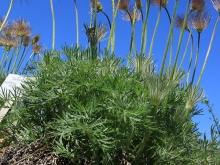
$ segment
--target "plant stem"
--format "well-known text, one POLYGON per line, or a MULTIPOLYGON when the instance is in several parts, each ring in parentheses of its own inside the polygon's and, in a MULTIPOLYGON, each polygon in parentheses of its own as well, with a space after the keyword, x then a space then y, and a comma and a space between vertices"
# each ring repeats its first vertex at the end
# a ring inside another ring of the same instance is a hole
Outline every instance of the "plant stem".
POLYGON ((186 46, 183 57, 182 58, 179 68, 182 68, 182 65, 185 59, 186 54, 188 49, 191 37, 191 32, 189 29, 188 33, 189 31, 189 34, 186 46))
MULTIPOLYGON (((114 43, 113 37, 115 28, 116 18, 119 6, 120 2, 120 0, 118 0, 118 2, 115 12, 113 12, 113 16, 112 27, 110 31, 110 34, 108 43, 107 52, 111 51, 110 50, 110 46, 115 44, 114 43)), ((112 4, 114 4, 114 0, 112 0, 112 4)), ((114 7, 113 5, 113 9, 114 11, 114 7)), ((113 49, 112 51, 114 51, 113 49)))
POLYGON ((3 22, 0 28, 0 32, 1 31, 5 24, 7 20, 13 5, 14 0, 11 0, 9 7, 9 8, 3 22))
POLYGON ((157 21, 155 26, 154 31, 151 42, 150 47, 149 55, 152 55, 152 52, 155 38, 159 23, 161 14, 161 9, 160 9, 158 14, 157 21))
MULTIPOLYGON (((184 28, 186 24, 187 14, 185 14, 183 24, 180 35, 178 43, 177 51, 175 57, 174 66, 172 72, 172 77, 174 75, 177 64, 177 62, 179 58, 179 54, 182 42, 183 36, 185 29, 186 28, 184 28)), ((188 7, 189 9, 190 1, 191 0, 189 0, 187 5, 185 13, 187 13, 188 7)))
POLYGON ((206 65, 210 52, 214 38, 215 33, 220 19, 220 15, 219 15, 216 21, 213 31, 209 45, 206 55, 203 65, 202 70, 199 77, 198 82, 197 81, 196 87, 198 87, 202 78, 206 65))
POLYGON ((108 21, 110 29, 111 29, 111 24, 110 20, 108 16, 105 12, 101 10, 102 13, 104 14, 108 21))
POLYGON ((191 52, 190 57, 190 61, 187 74, 187 85, 188 83, 190 73, 191 63, 192 65, 192 60, 194 49, 194 41, 192 33, 192 30, 190 30, 191 39, 192 41, 191 52))
POLYGON ((201 32, 198 32, 198 41, 197 50, 195 62, 194 67, 192 78, 191 82, 189 83, 192 84, 193 84, 194 79, 197 65, 199 52, 200 46, 200 36, 201 32))
POLYGON ((147 25, 149 12, 150 6, 150 0, 148 0, 146 6, 146 16, 144 22, 142 24, 142 31, 141 42, 141 46, 140 51, 141 49, 140 53, 141 57, 146 51, 146 47, 147 43, 146 39, 147 41, 147 27, 148 27, 147 25))
POLYGON ((170 24, 171 24, 171 18, 168 10, 166 6, 165 8, 164 8, 168 16, 170 24))
POLYGON ((178 5, 178 0, 176 0, 176 2, 174 8, 174 12, 172 18, 169 32, 168 36, 168 40, 167 40, 165 49, 162 62, 160 73, 160 77, 162 77, 163 70, 165 66, 165 63, 167 55, 169 45, 172 34, 173 31, 172 31, 175 18, 178 5))
POLYGON ((78 48, 79 44, 79 31, 78 28, 79 30, 78 25, 78 10, 76 2, 76 0, 74 0, 74 3, 76 15, 76 45, 78 48))
POLYGON ((53 0, 50 0, 51 11, 52 15, 52 51, 54 51, 55 43, 55 25, 56 27, 55 22, 54 8, 53 5, 53 0))

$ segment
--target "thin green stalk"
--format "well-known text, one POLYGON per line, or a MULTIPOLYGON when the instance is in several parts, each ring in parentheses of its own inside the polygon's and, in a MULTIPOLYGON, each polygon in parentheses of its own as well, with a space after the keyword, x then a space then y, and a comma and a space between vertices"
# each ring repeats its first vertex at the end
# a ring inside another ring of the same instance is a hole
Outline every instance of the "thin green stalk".
POLYGON ((18 70, 21 66, 29 50, 32 46, 32 43, 28 48, 26 51, 26 46, 24 49, 20 60, 18 64, 18 66, 16 72, 18 72, 18 70))
POLYGON ((174 8, 174 12, 172 18, 170 27, 168 37, 166 44, 164 53, 160 72, 160 77, 162 77, 162 75, 165 65, 165 63, 167 55, 168 49, 170 42, 170 41, 172 34, 173 30, 172 32, 174 22, 176 15, 178 4, 179 1, 177 0, 176 1, 174 8))
POLYGON ((210 52, 214 38, 215 33, 220 19, 220 16, 218 16, 218 17, 215 24, 211 38, 208 49, 206 55, 203 65, 202 70, 201 72, 197 83, 196 85, 197 89, 199 85, 203 75, 206 65, 210 52))
POLYGON ((14 1, 15 0, 11 0, 9 7, 9 8, 3 22, 0 28, 0 32, 1 31, 5 24, 11 11, 14 1))
POLYGON ((197 50, 195 62, 194 67, 192 78, 191 82, 190 83, 190 84, 194 84, 193 83, 195 77, 196 69, 198 61, 198 57, 200 48, 200 38, 201 32, 198 32, 198 41, 197 50))
POLYGON ((5 48, 4 51, 5 52, 3 52, 0 64, 0 69, 3 65, 3 61, 7 51, 6 50, 5 48))
POLYGON ((187 73, 187 85, 188 83, 188 82, 190 74, 190 70, 192 62, 193 53, 194 51, 194 41, 192 33, 192 30, 190 30, 191 37, 192 43, 191 49, 190 60, 187 73))
POLYGON ((76 45, 78 48, 79 44, 79 31, 78 28, 79 30, 78 23, 78 10, 76 0, 74 0, 74 3, 76 15, 76 45))
POLYGON ((132 50, 134 43, 134 34, 135 30, 134 32, 135 27, 135 23, 136 9, 134 9, 133 14, 133 20, 132 18, 129 12, 130 11, 127 11, 128 15, 129 15, 132 29, 131 39, 130 43, 130 47, 129 56, 131 56, 132 50))
POLYGON ((55 29, 56 31, 55 26, 56 26, 55 23, 54 7, 53 6, 53 0, 50 0, 51 11, 52 15, 52 51, 54 51, 55 45, 55 29))
POLYGON ((7 61, 8 57, 10 51, 7 51, 4 56, 4 57, 1 62, 2 65, 0 69, 0 73, 3 73, 4 71, 4 67, 6 66, 4 66, 7 61))
POLYGON ((147 39, 147 30, 148 26, 147 25, 149 13, 150 7, 150 0, 148 0, 146 6, 146 16, 144 22, 142 24, 142 31, 141 42, 141 46, 140 51, 141 49, 140 53, 141 57, 146 51, 147 39))
POLYGON ((18 48, 17 47, 16 56, 14 60, 14 62, 12 68, 12 73, 14 73, 15 68, 18 58, 18 57, 20 53, 21 46, 22 40, 21 41, 18 48))
MULTIPOLYGON (((174 65, 172 72, 172 76, 175 72, 176 66, 177 66, 177 62, 179 58, 179 54, 182 43, 184 31, 185 31, 185 28, 184 28, 186 24, 187 14, 185 14, 183 24, 180 35, 178 43, 177 50, 175 58, 174 65)), ((190 0, 189 0, 187 5, 185 13, 187 13, 190 3, 190 0)))
MULTIPOLYGON (((11 58, 10 58, 8 66, 7 73, 9 73, 9 72, 13 58, 15 60, 14 58, 15 52, 18 48, 16 48, 18 47, 14 48, 12 54, 11 53, 11 58)), ((11 71, 12 71, 12 70, 11 69, 11 71)))
POLYGON ((155 26, 153 35, 151 41, 149 55, 153 54, 152 53, 154 42, 155 38, 159 23, 161 14, 161 9, 160 9, 158 14, 157 21, 155 26))
POLYGON ((189 45, 191 37, 191 31, 189 31, 189 34, 186 46, 182 59, 180 64, 179 68, 182 68, 183 63, 185 59, 186 55, 189 45))
POLYGON ((131 57, 133 46, 134 42, 133 44, 134 40, 134 29, 135 21, 136 9, 134 9, 133 14, 133 20, 128 10, 127 9, 128 16, 129 14, 132 29, 131 37, 130 46, 129 53, 128 57, 127 68, 130 68, 131 58, 131 57))
MULTIPOLYGON (((110 38, 112 46, 111 49, 112 55, 114 53, 115 45, 115 38, 116 32, 115 27, 116 29, 116 24, 114 24, 113 29, 113 34, 111 40, 110 38)), ((112 10, 113 16, 114 18, 115 8, 115 2, 116 1, 112 0, 112 10)), ((112 30, 112 27, 111 28, 112 30)))
POLYGON ((90 7, 90 28, 92 27, 93 17, 93 13, 92 15, 93 11, 93 9, 94 8, 90 7))
MULTIPOLYGON (((113 14, 112 29, 111 27, 110 34, 108 43, 107 52, 111 51, 110 50, 110 46, 112 45, 113 47, 115 40, 112 39, 113 35, 114 35, 114 31, 115 27, 116 19, 117 14, 120 2, 120 0, 118 0, 118 2, 115 12, 113 14)), ((113 1, 115 0, 112 0, 113 4, 115 3, 113 1)))
MULTIPOLYGON (((97 55, 97 50, 98 50, 96 46, 97 44, 98 43, 93 44, 95 43, 90 42, 90 46, 92 55, 92 59, 96 59, 97 55)), ((97 23, 97 10, 94 10, 93 13, 94 13, 94 17, 93 28, 94 26, 93 36, 97 35, 94 33, 96 33, 97 23)), ((97 7, 97 0, 95 0, 94 4, 95 3, 94 9, 95 8, 96 9, 97 7)))

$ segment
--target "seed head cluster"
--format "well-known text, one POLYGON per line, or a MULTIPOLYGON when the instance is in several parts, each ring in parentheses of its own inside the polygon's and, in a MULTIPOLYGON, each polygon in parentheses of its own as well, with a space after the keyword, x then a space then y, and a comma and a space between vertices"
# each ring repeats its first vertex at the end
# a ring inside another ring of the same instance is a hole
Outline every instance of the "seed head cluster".
POLYGON ((168 2, 168 0, 151 0, 151 4, 156 6, 160 6, 165 8, 168 2))

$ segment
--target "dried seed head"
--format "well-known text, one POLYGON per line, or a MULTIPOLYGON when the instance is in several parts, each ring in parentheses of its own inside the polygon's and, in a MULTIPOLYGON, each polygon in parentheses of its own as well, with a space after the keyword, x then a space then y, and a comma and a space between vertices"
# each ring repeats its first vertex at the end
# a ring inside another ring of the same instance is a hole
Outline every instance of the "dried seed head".
POLYGON ((192 0, 191 5, 191 11, 195 11, 200 12, 204 11, 205 7, 205 0, 192 0))
POLYGON ((168 0, 151 0, 151 4, 156 6, 160 6, 165 8, 168 2, 168 0))
MULTIPOLYGON (((185 15, 183 14, 179 15, 177 15, 175 19, 174 26, 178 28, 178 29, 182 29, 184 23, 184 19, 185 15)), ((188 22, 186 21, 184 29, 186 30, 190 29, 188 27, 188 22)))
POLYGON ((29 36, 31 35, 31 31, 29 22, 27 22, 23 19, 18 19, 18 20, 13 22, 12 26, 13 28, 13 32, 15 36, 20 37, 29 36))
POLYGON ((101 42, 103 38, 104 38, 107 33, 107 26, 104 25, 100 23, 97 27, 96 25, 96 29, 95 27, 91 27, 91 28, 86 24, 84 22, 84 25, 85 31, 84 31, 88 38, 88 42, 90 42, 91 46, 96 46, 97 43, 101 42))
POLYGON ((135 0, 136 5, 137 9, 141 9, 142 7, 142 1, 140 0, 135 0))
POLYGON ((90 1, 90 5, 92 8, 96 8, 97 12, 102 11, 103 8, 101 2, 98 0, 92 0, 90 1), (96 6, 95 4, 96 1, 96 6))
POLYGON ((193 27, 194 28, 198 31, 197 32, 201 33, 208 25, 211 19, 212 19, 212 15, 209 12, 205 11, 201 13, 198 13, 194 12, 189 15, 188 20, 188 21, 193 27))
POLYGON ((25 36, 24 38, 23 36, 23 44, 24 46, 28 46, 30 42, 30 37, 29 36, 25 36))
POLYGON ((13 34, 13 29, 12 25, 9 24, 6 26, 5 27, 3 30, 4 35, 5 33, 5 36, 12 36, 13 34))
POLYGON ((119 0, 115 0, 115 6, 116 8, 119 2, 119 8, 117 9, 122 10, 128 11, 128 7, 129 7, 130 0, 120 0, 120 3, 119 0))
POLYGON ((212 3, 214 8, 220 13, 220 0, 211 0, 212 3))
POLYGON ((32 44, 33 44, 37 43, 40 39, 40 35, 38 34, 32 38, 32 44))
POLYGON ((16 38, 11 36, 1 36, 0 39, 2 46, 4 46, 8 52, 12 47, 16 47, 18 44, 18 42, 16 38))
POLYGON ((37 43, 33 45, 32 48, 34 55, 39 54, 42 50, 42 45, 38 43, 37 43))
POLYGON ((122 11, 122 16, 121 16, 123 20, 131 22, 135 21, 133 22, 135 22, 139 20, 140 20, 141 16, 141 14, 139 10, 134 7, 130 6, 128 10, 129 11, 122 11))

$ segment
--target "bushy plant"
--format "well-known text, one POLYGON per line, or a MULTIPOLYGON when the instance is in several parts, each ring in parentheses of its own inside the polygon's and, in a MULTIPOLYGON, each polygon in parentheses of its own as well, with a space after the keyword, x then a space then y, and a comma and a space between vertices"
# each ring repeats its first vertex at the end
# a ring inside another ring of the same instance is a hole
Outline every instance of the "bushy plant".
MULTIPOLYGON (((33 70, 32 75, 36 79, 27 81, 23 87, 22 94, 13 108, 13 112, 9 113, 5 120, 4 130, 10 130, 16 139, 28 143, 42 137, 46 137, 51 140, 48 142, 57 154, 69 159, 74 164, 88 163, 91 164, 123 164, 127 163, 138 164, 198 164, 206 161, 211 163, 219 159, 215 156, 218 152, 217 141, 209 143, 206 139, 201 140, 199 132, 197 130, 197 125, 192 122, 192 117, 200 113, 198 107, 193 106, 189 113, 186 107, 189 94, 189 89, 185 87, 183 83, 184 73, 177 68, 176 80, 170 81, 170 68, 167 68, 161 78, 154 71, 154 66, 150 57, 144 57, 140 60, 146 65, 137 65, 137 61, 141 59, 137 56, 133 62, 132 71, 122 65, 122 60, 104 52, 102 58, 94 57, 89 49, 83 50, 80 48, 69 48, 65 46, 63 49, 62 54, 58 52, 46 52, 43 61, 35 64, 37 69, 33 70), (16 121, 16 126, 8 126, 16 121), (206 150, 205 146, 211 147, 211 150, 206 150), (214 151, 212 147, 217 148, 214 151)), ((197 99, 204 99, 202 95, 197 99)))
MULTIPOLYGON (((112 0, 113 12, 113 23, 103 10, 100 0, 91 1, 92 15, 90 25, 84 23, 85 33, 90 44, 88 48, 79 47, 77 36, 77 43, 75 47, 63 46, 62 51, 54 50, 55 32, 55 22, 53 22, 53 42, 51 51, 45 51, 41 62, 32 62, 27 65, 27 75, 32 77, 23 84, 21 89, 15 89, 22 93, 16 96, 11 110, 0 124, 1 134, 9 144, 18 143, 28 144, 39 139, 45 139, 46 145, 45 150, 49 148, 53 152, 61 156, 71 164, 132 164, 136 165, 151 164, 187 164, 191 165, 198 164, 219 164, 219 125, 217 119, 213 116, 215 124, 211 129, 211 139, 209 140, 198 131, 198 125, 191 120, 203 111, 196 104, 202 101, 207 104, 212 113, 203 90, 199 86, 210 50, 218 22, 220 17, 218 17, 199 79, 194 86, 194 79, 197 66, 200 42, 200 34, 207 26, 211 18, 210 14, 204 11, 205 1, 188 1, 185 15, 176 17, 178 0, 176 2, 172 19, 166 6, 169 1, 163 0, 147 0, 145 16, 142 10, 142 2, 137 0, 134 8, 129 8, 129 0, 112 0), (131 23, 132 32, 128 57, 124 60, 114 54, 115 23, 116 15, 118 10, 123 10, 123 18, 131 23), (151 54, 162 8, 166 10, 169 18, 170 28, 160 71, 156 73, 156 65, 151 54), (190 76, 192 58, 190 59, 188 71, 183 71, 182 66, 186 54, 182 57, 180 66, 177 65, 184 30, 189 32, 188 42, 192 42, 191 58, 193 53, 193 35, 189 23, 198 31, 198 42, 195 61, 192 75, 190 76), (146 48, 147 22, 151 3, 160 7, 157 22, 151 42, 148 56, 146 48), (99 12, 103 13, 109 22, 110 34, 107 48, 100 51, 100 43, 106 34, 107 27, 102 24, 97 24, 96 16, 99 12), (174 58, 170 52, 170 64, 165 66, 168 49, 172 49, 173 35, 173 24, 181 29, 177 50, 174 58), (142 17, 143 29, 140 53, 137 52, 134 40, 135 36, 135 23, 142 17)), ((218 9, 217 0, 211 0, 218 9)), ((51 10, 54 17, 53 5, 51 0, 51 10)), ((76 1, 73 2, 78 13, 76 1)), ((76 26, 78 32, 78 17, 76 26)))

